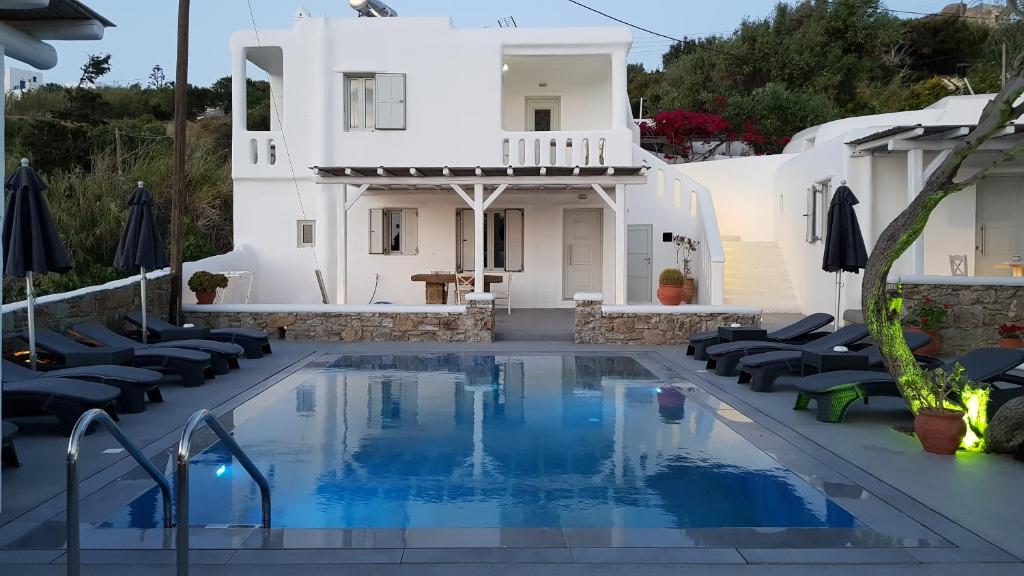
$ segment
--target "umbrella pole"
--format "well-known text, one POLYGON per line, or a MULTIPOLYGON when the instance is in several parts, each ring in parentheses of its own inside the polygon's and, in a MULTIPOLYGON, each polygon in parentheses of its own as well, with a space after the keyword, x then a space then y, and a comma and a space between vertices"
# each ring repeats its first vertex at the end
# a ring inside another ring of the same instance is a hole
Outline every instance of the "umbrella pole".
POLYGON ((834 331, 839 329, 842 292, 842 270, 836 272, 836 299, 834 321, 834 331))
POLYGON ((37 367, 36 336, 34 316, 34 298, 33 273, 31 270, 26 272, 27 317, 29 339, 30 357, 29 355, 31 369, 35 370, 37 367))
POLYGON ((140 277, 141 275, 140 286, 141 314, 142 322, 142 341, 144 344, 148 343, 147 312, 146 295, 146 284, 147 280, 146 275, 146 271, 144 267, 140 267, 140 277))

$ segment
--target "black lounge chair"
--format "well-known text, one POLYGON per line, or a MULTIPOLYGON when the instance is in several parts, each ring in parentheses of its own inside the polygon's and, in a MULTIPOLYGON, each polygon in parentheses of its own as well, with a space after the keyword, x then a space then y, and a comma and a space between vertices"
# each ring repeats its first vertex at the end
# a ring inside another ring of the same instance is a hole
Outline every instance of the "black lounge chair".
MULTIPOLYGON (((830 423, 843 422, 850 406, 857 400, 867 401, 872 396, 902 397, 896 382, 889 373, 877 371, 837 371, 812 375, 796 380, 798 392, 794 410, 806 409, 812 399, 817 403, 817 420, 830 423)), ((1024 379, 1006 373, 1024 363, 1024 351, 1002 348, 980 348, 945 363, 944 367, 951 371, 957 362, 964 367, 966 377, 975 382, 990 383, 1002 381, 1018 384, 1024 384, 1024 379)), ((991 415, 1006 401, 1016 396, 1024 395, 1024 386, 1018 386, 1010 391, 993 388, 987 412, 991 415)))
MULTIPOLYGON (((803 365, 803 351, 773 351, 745 356, 739 360, 739 383, 750 383, 752 391, 761 392, 771 392, 777 378, 785 374, 801 372, 803 365)), ((865 355, 865 363, 872 369, 884 369, 880 350, 875 344, 849 354, 865 355)), ((904 334, 904 339, 911 350, 916 350, 926 345, 931 341, 931 337, 923 332, 906 330, 904 334)))
POLYGON ((42 372, 35 371, 15 363, 4 360, 2 364, 2 374, 4 382, 24 381, 42 377, 51 377, 68 378, 106 384, 119 388, 122 392, 117 401, 119 412, 127 414, 144 412, 146 396, 152 402, 162 402, 163 400, 159 385, 163 377, 161 373, 147 369, 113 365, 103 365, 65 368, 42 372))
POLYGON ((14 443, 13 438, 18 429, 16 425, 3 420, 0 424, 0 439, 2 439, 2 444, 0 444, 0 464, 12 467, 20 467, 21 465, 14 443))
MULTIPOLYGON (((83 344, 47 328, 37 328, 36 333, 37 346, 49 354, 58 358, 64 367, 72 367, 98 365, 129 365, 133 363, 135 354, 131 347, 118 347, 112 346, 96 347, 83 344)), ((28 343, 29 337, 27 332, 23 332, 18 338, 28 343)))
POLYGON ((70 434, 81 415, 89 409, 98 408, 106 410, 112 418, 117 419, 116 401, 121 392, 118 388, 104 384, 66 378, 42 377, 28 380, 2 383, 3 408, 6 416, 14 417, 23 416, 51 415, 57 418, 64 433, 70 434))
MULTIPOLYGON (((147 330, 149 336, 159 342, 166 342, 193 339, 206 339, 220 342, 236 344, 242 346, 248 359, 256 359, 272 353, 269 337, 263 330, 242 328, 220 328, 214 329, 199 326, 189 327, 178 326, 157 318, 147 317, 147 330)), ((140 312, 129 312, 124 316, 127 322, 141 329, 142 319, 140 312)))
POLYGON ((136 354, 143 350, 163 349, 170 348, 200 351, 207 354, 211 357, 213 373, 219 375, 228 373, 231 368, 237 369, 240 365, 238 359, 244 352, 241 346, 234 344, 198 339, 179 340, 171 342, 162 342, 151 344, 144 344, 117 333, 98 322, 87 322, 74 325, 72 330, 76 334, 108 346, 125 347, 134 347, 136 354))
MULTIPOLYGON (((146 348, 138 349, 128 348, 129 358, 128 362, 139 368, 148 368, 163 373, 178 374, 187 388, 204 385, 206 369, 211 365, 211 356, 203 352, 173 348, 146 348)), ((65 366, 74 366, 110 364, 99 360, 117 355, 125 348, 114 346, 90 346, 48 329, 37 329, 36 340, 40 349, 63 359, 65 366), (84 363, 70 364, 66 361, 70 357, 84 363), (116 353, 103 353, 108 349, 116 353), (96 360, 90 363, 85 360, 96 360), (91 355, 94 350, 97 354, 91 355)))
MULTIPOLYGON (((834 316, 824 313, 816 313, 805 317, 789 325, 768 333, 766 339, 768 341, 799 343, 812 339, 811 335, 821 328, 834 321, 834 316)), ((708 359, 706 351, 708 347, 720 343, 717 329, 696 333, 689 338, 686 355, 693 355, 694 359, 704 361, 708 359)))
POLYGON ((827 350, 837 346, 847 346, 865 338, 869 335, 866 325, 847 325, 834 332, 802 344, 795 344, 780 342, 756 341, 744 341, 724 343, 712 346, 707 349, 708 357, 707 369, 715 368, 715 375, 726 376, 734 374, 740 359, 749 355, 775 351, 792 351, 801 352, 805 350, 827 350))

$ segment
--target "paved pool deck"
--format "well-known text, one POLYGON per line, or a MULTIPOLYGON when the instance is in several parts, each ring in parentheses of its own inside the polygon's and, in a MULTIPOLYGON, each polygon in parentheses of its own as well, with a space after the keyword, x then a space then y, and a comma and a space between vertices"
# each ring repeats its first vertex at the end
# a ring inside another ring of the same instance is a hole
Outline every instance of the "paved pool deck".
MULTIPOLYGON (((790 389, 764 395, 705 371, 678 347, 634 348, 529 342, 501 342, 491 345, 365 344, 275 342, 275 353, 198 388, 165 387, 166 403, 152 406, 143 414, 123 416, 121 426, 161 468, 170 471, 167 455, 188 415, 202 406, 221 416, 325 354, 448 352, 519 353, 630 353, 693 385, 722 403, 719 414, 746 438, 812 482, 859 491, 851 504, 877 511, 878 522, 921 536, 922 544, 820 548, 811 541, 795 547, 777 543, 703 546, 683 542, 676 533, 584 534, 556 530, 523 532, 500 530, 439 534, 379 530, 311 531, 242 529, 194 530, 191 573, 204 575, 321 574, 632 574, 860 574, 1024 574, 1024 504, 1018 495, 1024 484, 1024 465, 1007 457, 980 454, 943 457, 923 453, 915 439, 892 429, 912 422, 899 400, 874 398, 870 406, 855 406, 844 425, 818 423, 811 412, 793 412, 790 389)), ((0 515, 0 573, 16 567, 39 576, 63 573, 64 455, 67 441, 47 426, 24 426, 17 439, 24 467, 3 470, 3 511, 0 515)), ((164 531, 108 533, 84 530, 83 574, 174 574, 174 553, 164 531)), ((81 458, 83 519, 110 510, 110 492, 116 480, 136 474, 134 463, 123 454, 102 453, 115 445, 105 432, 86 437, 81 458)))

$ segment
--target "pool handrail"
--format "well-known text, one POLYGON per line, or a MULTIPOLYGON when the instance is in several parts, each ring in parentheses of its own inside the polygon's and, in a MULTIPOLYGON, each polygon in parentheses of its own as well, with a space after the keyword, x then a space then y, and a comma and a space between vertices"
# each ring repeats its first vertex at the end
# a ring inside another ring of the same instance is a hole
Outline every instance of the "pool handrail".
POLYGON ((77 576, 80 572, 80 527, 78 465, 81 440, 91 425, 99 422, 111 435, 146 472, 157 484, 162 494, 164 527, 172 528, 171 486, 166 477, 162 475, 156 467, 128 438, 106 411, 96 408, 84 412, 75 425, 69 439, 66 461, 66 490, 67 508, 66 513, 67 545, 67 554, 66 563, 68 576, 77 576))
POLYGON ((192 436, 204 421, 249 474, 259 487, 261 495, 262 519, 262 527, 268 530, 271 526, 271 501, 269 484, 264 476, 232 437, 208 409, 200 409, 193 413, 186 424, 178 445, 175 475, 175 487, 177 499, 176 516, 176 559, 178 576, 187 576, 189 572, 189 483, 188 478, 192 436))

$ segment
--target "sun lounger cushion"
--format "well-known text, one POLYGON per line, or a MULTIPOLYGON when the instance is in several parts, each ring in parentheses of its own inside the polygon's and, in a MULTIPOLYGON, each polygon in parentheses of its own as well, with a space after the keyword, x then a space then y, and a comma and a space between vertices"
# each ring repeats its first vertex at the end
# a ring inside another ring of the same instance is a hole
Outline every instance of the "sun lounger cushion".
MULTIPOLYGON (((208 338, 210 332, 209 328, 196 326, 190 327, 183 327, 172 324, 157 317, 147 316, 147 330, 160 341, 178 340, 183 339, 208 338)), ((142 324, 142 316, 140 311, 133 311, 125 314, 125 320, 132 324, 141 328, 142 324)))
MULTIPOLYGON (((60 357, 65 367, 105 364, 115 365, 124 364, 131 364, 134 356, 133 347, 123 346, 109 346, 95 347, 86 345, 46 328, 39 328, 36 332, 36 342, 40 348, 53 355, 60 357)), ((22 333, 19 338, 28 341, 28 333, 22 333)))

